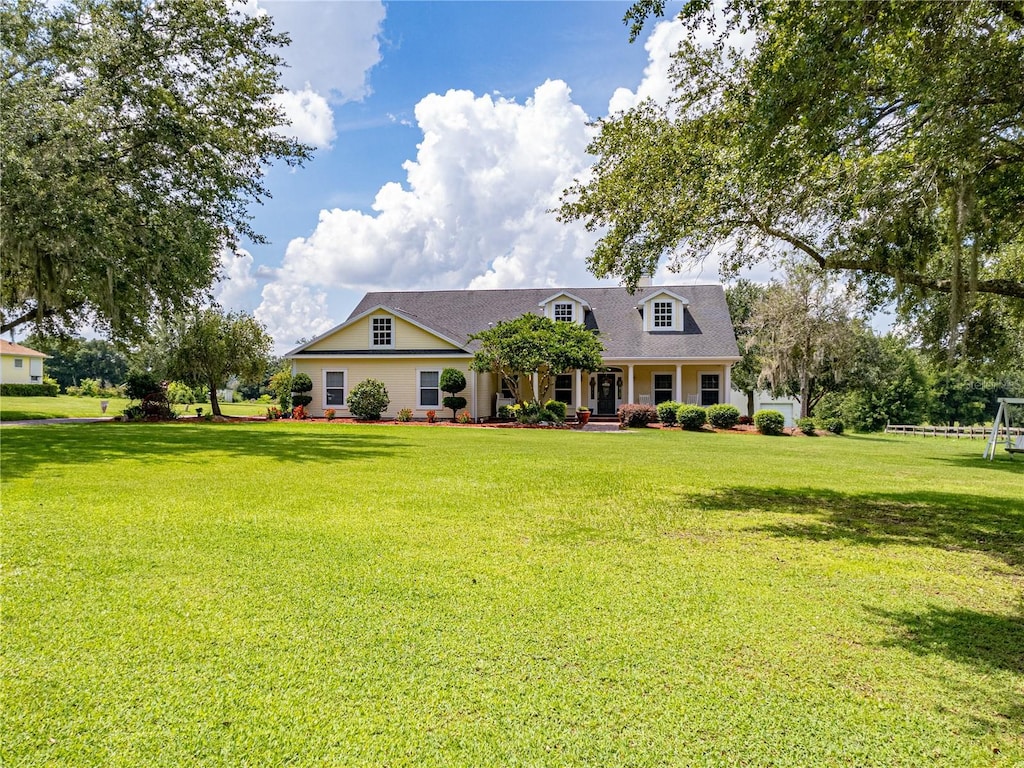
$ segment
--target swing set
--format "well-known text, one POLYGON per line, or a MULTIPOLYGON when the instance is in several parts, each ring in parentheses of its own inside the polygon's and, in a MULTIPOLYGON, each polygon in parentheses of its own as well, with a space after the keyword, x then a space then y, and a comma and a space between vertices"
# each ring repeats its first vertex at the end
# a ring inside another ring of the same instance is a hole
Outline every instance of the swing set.
MULTIPOLYGON (((1001 427, 1005 432, 1005 449, 1012 456, 1019 453, 1024 454, 1024 433, 1019 426, 1014 429, 1011 417, 1011 407, 1016 406, 1024 406, 1024 398, 998 398, 999 405, 990 436, 983 457, 990 460, 994 459, 996 447, 1001 438, 999 434, 1001 427), (1015 440, 1013 434, 1015 430, 1018 434, 1015 440)), ((1018 424, 1022 421, 1018 418, 1018 424)))

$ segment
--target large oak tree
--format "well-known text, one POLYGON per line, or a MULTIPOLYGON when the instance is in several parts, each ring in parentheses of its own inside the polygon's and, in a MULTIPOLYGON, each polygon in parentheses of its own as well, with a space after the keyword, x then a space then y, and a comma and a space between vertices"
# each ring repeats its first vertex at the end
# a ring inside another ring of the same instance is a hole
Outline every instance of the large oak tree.
MULTIPOLYGON (((727 270, 775 258, 781 252, 798 252, 824 269, 845 270, 880 299, 896 296, 912 302, 928 291, 949 295, 954 319, 975 294, 986 293, 1024 300, 1024 265, 1020 247, 1024 214, 1024 3, 998 0, 887 2, 872 0, 824 3, 808 0, 690 0, 679 16, 689 33, 674 62, 675 100, 665 107, 648 102, 602 121, 589 151, 597 158, 592 176, 573 185, 563 197, 560 215, 603 232, 589 265, 597 276, 616 276, 632 287, 666 257, 676 265, 717 251, 727 270)), ((627 16, 636 36, 646 19, 665 10, 662 0, 635 3, 627 16)))
POLYGON ((265 15, 248 15, 227 0, 69 0, 55 5, 29 0, 1 0, 0 5, 0 96, 3 106, 3 130, 0 134, 0 193, 0 308, 2 333, 32 321, 52 332, 67 331, 85 320, 122 338, 142 337, 151 318, 195 307, 217 276, 219 252, 242 236, 260 240, 251 227, 247 205, 268 196, 263 169, 274 159, 296 164, 308 156, 309 149, 277 131, 284 119, 272 98, 279 92, 278 69, 283 63, 277 51, 288 42, 265 15))

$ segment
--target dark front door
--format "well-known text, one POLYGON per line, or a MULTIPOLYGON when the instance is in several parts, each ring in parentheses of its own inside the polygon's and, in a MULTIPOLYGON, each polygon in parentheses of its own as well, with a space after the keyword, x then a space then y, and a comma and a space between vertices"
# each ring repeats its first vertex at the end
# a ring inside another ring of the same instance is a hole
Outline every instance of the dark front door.
POLYGON ((597 414, 603 416, 613 416, 616 412, 616 374, 612 373, 597 373, 597 414))

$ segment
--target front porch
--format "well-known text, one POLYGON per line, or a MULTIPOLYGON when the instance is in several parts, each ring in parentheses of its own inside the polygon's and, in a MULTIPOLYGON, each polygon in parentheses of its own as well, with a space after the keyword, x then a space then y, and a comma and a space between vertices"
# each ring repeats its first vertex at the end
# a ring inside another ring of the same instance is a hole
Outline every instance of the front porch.
MULTIPOLYGON (((630 403, 656 405, 667 400, 704 406, 727 402, 731 385, 730 376, 731 360, 727 362, 709 360, 683 363, 671 362, 625 362, 611 363, 598 371, 574 371, 556 376, 546 391, 540 393, 540 377, 534 373, 532 380, 521 382, 520 391, 531 394, 542 403, 551 398, 565 403, 570 411, 587 406, 595 417, 615 417, 621 405, 630 403)), ((498 387, 494 415, 501 405, 515 402, 510 390, 498 387)))

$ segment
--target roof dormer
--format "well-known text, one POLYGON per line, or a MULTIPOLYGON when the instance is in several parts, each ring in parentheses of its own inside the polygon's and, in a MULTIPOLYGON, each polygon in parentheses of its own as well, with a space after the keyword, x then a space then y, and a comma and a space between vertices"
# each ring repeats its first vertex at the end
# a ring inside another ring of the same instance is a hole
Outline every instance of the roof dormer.
POLYGON ((682 332, 684 328, 684 316, 685 308, 689 303, 686 298, 669 290, 660 290, 646 297, 638 308, 642 313, 645 332, 682 332))
POLYGON ((543 310, 544 316, 555 321, 584 323, 585 312, 590 308, 586 301, 570 293, 562 292, 549 297, 538 304, 543 310))

